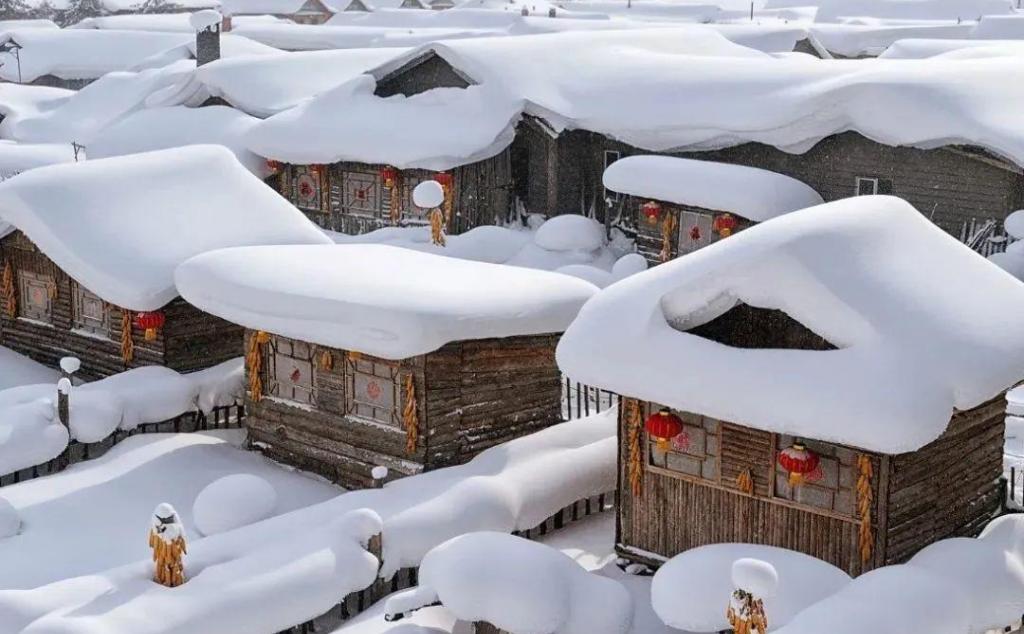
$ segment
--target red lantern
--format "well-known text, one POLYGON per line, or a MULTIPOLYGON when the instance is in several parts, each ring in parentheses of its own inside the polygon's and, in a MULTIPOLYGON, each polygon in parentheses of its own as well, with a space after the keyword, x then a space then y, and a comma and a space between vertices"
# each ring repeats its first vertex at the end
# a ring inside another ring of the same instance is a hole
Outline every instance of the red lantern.
POLYGON ((156 339, 158 329, 162 328, 165 323, 165 315, 159 311, 152 311, 148 312, 142 312, 136 313, 134 320, 134 326, 145 331, 145 341, 152 341, 156 339))
POLYGON ((689 236, 691 240, 695 242, 700 241, 702 236, 701 231, 699 226, 694 225, 689 232, 689 236))
POLYGON ((280 171, 283 165, 278 161, 269 159, 266 162, 268 168, 271 172, 276 173, 280 171))
POLYGON ((399 174, 398 169, 388 166, 381 169, 380 172, 381 179, 384 185, 389 188, 393 186, 397 182, 399 174))
POLYGON ((730 236, 736 229, 738 225, 738 222, 735 217, 728 213, 718 215, 714 218, 712 227, 717 234, 723 238, 730 236))
POLYGON ((438 183, 446 190, 452 186, 453 182, 453 174, 446 172, 439 172, 434 175, 433 179, 438 183))
POLYGON ((680 434, 683 430, 683 423, 681 419, 666 408, 663 408, 657 412, 650 415, 645 422, 645 429, 650 437, 656 441, 659 450, 663 451, 667 450, 671 439, 680 434))
POLYGON ((641 206, 641 212, 649 224, 656 224, 660 218, 661 212, 661 205, 654 201, 648 201, 641 206))
POLYGON ((812 451, 808 450, 802 442, 796 440, 792 446, 781 451, 778 457, 778 463, 789 475, 789 485, 796 487, 802 485, 809 475, 813 473, 820 467, 820 457, 812 451))

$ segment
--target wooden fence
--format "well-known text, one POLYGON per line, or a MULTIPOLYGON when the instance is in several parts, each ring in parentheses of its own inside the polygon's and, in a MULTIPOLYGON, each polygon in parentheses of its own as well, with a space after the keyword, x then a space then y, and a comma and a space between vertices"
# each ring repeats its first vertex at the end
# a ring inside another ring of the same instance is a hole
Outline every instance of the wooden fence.
POLYGON ((573 420, 592 415, 616 406, 619 400, 615 393, 586 385, 572 380, 568 377, 563 377, 562 396, 562 411, 564 420, 573 420))
POLYGON ((1003 252, 1013 240, 1006 232, 1002 221, 985 218, 970 218, 961 225, 959 240, 981 255, 987 257, 995 253, 1003 252))
MULTIPOLYGON (((360 613, 387 595, 418 585, 418 568, 402 568, 389 580, 379 579, 368 588, 345 596, 334 609, 316 618, 283 631, 278 634, 305 634, 326 630, 360 613)), ((577 501, 553 514, 533 528, 521 531, 515 531, 513 534, 524 538, 534 540, 590 516, 612 510, 615 496, 613 491, 577 501)), ((380 558, 381 542, 371 540, 369 551, 380 558)))
POLYGON ((73 464, 101 456, 126 438, 145 433, 192 432, 219 429, 239 428, 246 417, 243 404, 215 407, 209 414, 199 411, 188 412, 166 421, 142 424, 131 430, 118 430, 103 440, 95 443, 80 443, 73 439, 61 455, 45 463, 0 476, 0 487, 59 472, 73 464))

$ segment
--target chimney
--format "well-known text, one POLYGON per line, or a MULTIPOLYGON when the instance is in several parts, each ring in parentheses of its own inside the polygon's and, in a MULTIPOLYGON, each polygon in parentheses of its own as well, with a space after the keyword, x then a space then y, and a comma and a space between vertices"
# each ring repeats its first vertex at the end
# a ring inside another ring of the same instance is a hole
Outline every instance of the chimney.
POLYGON ((212 9, 195 12, 190 17, 190 22, 196 33, 196 46, 195 54, 197 67, 215 61, 220 58, 220 36, 223 19, 220 13, 212 9))

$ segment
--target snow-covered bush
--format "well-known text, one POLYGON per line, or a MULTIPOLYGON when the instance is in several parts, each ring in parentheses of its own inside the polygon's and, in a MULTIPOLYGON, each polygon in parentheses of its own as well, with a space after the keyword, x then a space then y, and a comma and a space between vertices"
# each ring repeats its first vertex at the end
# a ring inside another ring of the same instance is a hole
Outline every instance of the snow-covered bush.
POLYGON ((10 537, 15 535, 19 532, 21 524, 20 516, 18 512, 9 501, 0 496, 0 539, 10 537))
POLYGON ((205 536, 224 532, 259 521, 271 516, 277 501, 277 492, 267 480, 255 475, 240 473, 223 477, 207 485, 196 497, 193 507, 193 518, 197 531, 205 536))
POLYGON ((443 188, 437 181, 431 180, 427 180, 418 184, 413 191, 413 201, 416 206, 422 209, 430 209, 439 207, 443 204, 445 195, 443 188))
POLYGON ((534 237, 535 243, 542 248, 553 251, 568 251, 572 250, 593 251, 603 246, 605 239, 605 233, 603 225, 591 218, 572 214, 567 214, 554 217, 546 221, 538 228, 534 237))
MULTIPOLYGON (((419 601, 435 597, 459 619, 472 622, 485 621, 513 634, 624 634, 631 629, 633 612, 632 599, 627 590, 617 582, 588 572, 564 554, 548 546, 502 533, 480 532, 459 536, 434 548, 424 557, 419 574, 420 587, 412 592, 419 601)), ((388 613, 400 613, 409 610, 409 603, 399 595, 387 604, 388 613)))

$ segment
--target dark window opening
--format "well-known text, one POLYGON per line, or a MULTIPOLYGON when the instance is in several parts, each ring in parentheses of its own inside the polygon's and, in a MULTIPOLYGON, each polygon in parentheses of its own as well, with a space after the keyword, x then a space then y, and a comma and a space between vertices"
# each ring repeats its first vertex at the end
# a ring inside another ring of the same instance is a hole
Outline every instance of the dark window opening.
POLYGON ((726 345, 739 348, 825 350, 835 350, 835 346, 780 310, 759 308, 741 303, 711 321, 686 331, 692 334, 726 345))

